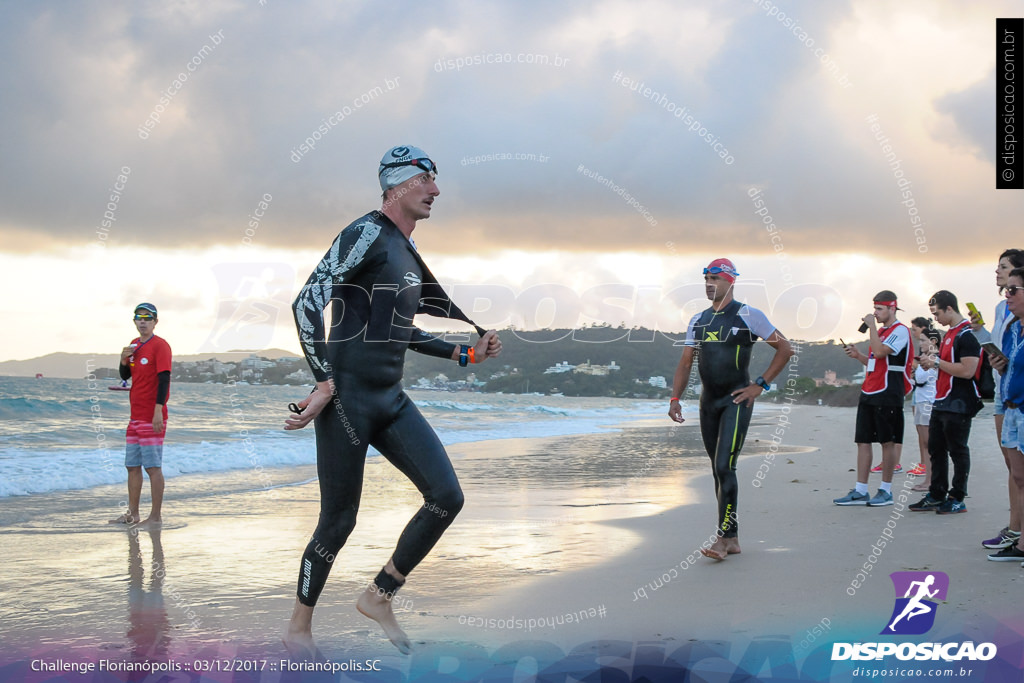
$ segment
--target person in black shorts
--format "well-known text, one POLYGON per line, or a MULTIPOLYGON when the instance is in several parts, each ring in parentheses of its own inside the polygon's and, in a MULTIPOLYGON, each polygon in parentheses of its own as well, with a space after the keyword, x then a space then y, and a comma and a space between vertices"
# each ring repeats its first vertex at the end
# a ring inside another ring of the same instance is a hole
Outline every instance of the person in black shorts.
POLYGON ((898 458, 896 445, 903 442, 904 424, 903 401, 912 388, 911 373, 914 351, 910 330, 896 319, 897 303, 896 293, 884 289, 873 298, 873 311, 862 319, 870 334, 868 354, 864 354, 853 344, 845 346, 845 353, 865 365, 865 376, 858 406, 855 431, 855 441, 857 445, 857 479, 855 487, 845 496, 833 500, 834 504, 842 506, 884 506, 893 504, 891 489, 893 473, 898 458), (882 447, 882 482, 875 496, 869 496, 868 481, 872 458, 872 444, 878 442, 882 447))
POLYGON ((699 407, 701 433, 705 448, 711 460, 718 504, 718 537, 711 547, 700 551, 707 557, 718 560, 741 552, 738 540, 736 462, 747 432, 755 399, 770 388, 770 381, 780 373, 793 353, 790 343, 769 321, 761 311, 734 300, 732 288, 738 273, 730 260, 722 258, 714 260, 704 269, 705 291, 713 305, 692 318, 688 326, 684 349, 675 373, 668 415, 678 423, 684 422, 679 401, 687 388, 695 354, 702 386, 699 407), (749 372, 751 349, 759 337, 775 349, 774 357, 762 376, 751 382, 749 372))
POLYGON ((407 654, 412 646, 395 619, 390 601, 412 571, 437 542, 463 506, 464 497, 453 467, 438 437, 403 390, 401 383, 406 349, 459 362, 461 367, 500 355, 501 343, 495 332, 474 326, 481 337, 473 347, 448 343, 413 327, 412 320, 418 312, 472 322, 452 303, 418 254, 410 236, 418 221, 429 218, 432 204, 438 195, 435 164, 422 150, 407 145, 390 149, 379 163, 379 178, 384 206, 354 221, 340 233, 299 294, 293 307, 301 345, 316 381, 316 389, 294 407, 284 429, 299 430, 315 419, 318 471, 321 500, 319 523, 302 557, 294 609, 284 642, 293 654, 316 654, 311 630, 313 612, 334 560, 354 527, 359 506, 367 445, 372 445, 415 484, 425 500, 404 529, 391 558, 356 603, 358 611, 379 623, 395 647, 407 654), (324 310, 331 305, 333 323, 328 338, 324 323, 324 310))
POLYGON ((932 471, 931 487, 925 497, 907 507, 913 511, 934 511, 940 514, 964 513, 968 510, 965 503, 970 465, 970 454, 968 443, 972 419, 983 406, 974 380, 980 361, 981 347, 970 326, 970 322, 959 313, 956 295, 942 289, 933 295, 929 303, 932 314, 938 324, 949 327, 940 345, 938 355, 921 356, 921 365, 927 369, 934 367, 938 369, 935 398, 929 425, 928 447, 932 471), (950 488, 949 461, 953 462, 954 472, 950 488))

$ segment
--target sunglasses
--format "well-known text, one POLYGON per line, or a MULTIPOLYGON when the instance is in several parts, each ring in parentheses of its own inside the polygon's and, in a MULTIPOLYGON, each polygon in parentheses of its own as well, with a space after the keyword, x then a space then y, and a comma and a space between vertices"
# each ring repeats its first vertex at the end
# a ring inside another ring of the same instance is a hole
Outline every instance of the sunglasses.
POLYGON ((379 172, 379 175, 389 168, 393 168, 413 165, 425 171, 425 172, 437 174, 438 170, 436 164, 428 158, 424 158, 420 159, 412 159, 407 161, 382 164, 382 167, 379 172))
POLYGON ((1019 291, 1021 291, 1024 287, 1015 285, 1011 285, 1004 288, 1007 296, 1013 296, 1019 291))
POLYGON ((137 314, 133 316, 133 320, 138 321, 142 321, 147 322, 155 320, 155 316, 149 315, 141 315, 137 314))

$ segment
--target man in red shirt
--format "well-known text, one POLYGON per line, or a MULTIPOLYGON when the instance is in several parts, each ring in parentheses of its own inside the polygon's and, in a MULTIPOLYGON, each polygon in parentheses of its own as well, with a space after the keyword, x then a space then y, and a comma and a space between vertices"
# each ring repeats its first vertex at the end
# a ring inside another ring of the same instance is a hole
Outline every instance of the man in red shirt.
POLYGON ((865 365, 865 376, 858 406, 855 431, 855 441, 857 445, 857 478, 855 486, 846 496, 834 499, 834 504, 844 506, 880 506, 893 505, 891 486, 895 466, 898 460, 897 444, 902 444, 904 429, 903 402, 910 389, 910 369, 914 352, 909 329, 896 319, 897 297, 891 290, 883 290, 873 297, 873 312, 863 318, 864 326, 870 335, 868 355, 863 353, 852 344, 845 347, 846 354, 865 365), (871 464, 873 443, 880 443, 882 451, 882 482, 874 497, 870 496, 867 483, 871 464))
POLYGON ((133 379, 130 394, 130 420, 126 433, 126 450, 125 465, 128 471, 128 510, 110 523, 135 524, 142 526, 158 526, 161 522, 161 510, 164 487, 164 480, 161 468, 172 360, 171 348, 165 340, 155 335, 154 330, 158 321, 156 307, 149 303, 141 303, 135 308, 134 322, 140 336, 122 350, 119 371, 122 380, 133 379), (152 503, 150 516, 140 524, 139 509, 144 467, 150 479, 152 503))

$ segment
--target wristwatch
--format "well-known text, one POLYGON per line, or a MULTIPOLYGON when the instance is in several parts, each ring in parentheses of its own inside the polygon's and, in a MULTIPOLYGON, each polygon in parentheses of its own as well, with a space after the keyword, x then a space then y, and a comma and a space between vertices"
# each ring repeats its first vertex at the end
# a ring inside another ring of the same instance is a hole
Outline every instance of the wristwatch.
POLYGON ((770 385, 762 376, 758 376, 754 383, 758 385, 766 392, 770 391, 770 385))

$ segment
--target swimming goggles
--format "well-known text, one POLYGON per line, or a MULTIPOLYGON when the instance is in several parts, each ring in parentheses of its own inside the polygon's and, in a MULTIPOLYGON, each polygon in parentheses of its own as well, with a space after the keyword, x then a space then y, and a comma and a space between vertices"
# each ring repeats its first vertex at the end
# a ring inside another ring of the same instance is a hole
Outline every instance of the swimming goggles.
POLYGON ((715 266, 713 267, 703 269, 703 274, 706 275, 710 274, 713 275, 717 275, 723 273, 728 275, 735 276, 740 274, 728 267, 723 267, 715 266))
POLYGON ((421 158, 419 159, 412 159, 405 161, 382 164, 378 174, 381 175, 386 169, 413 165, 429 173, 437 174, 438 170, 436 165, 430 158, 421 158))

